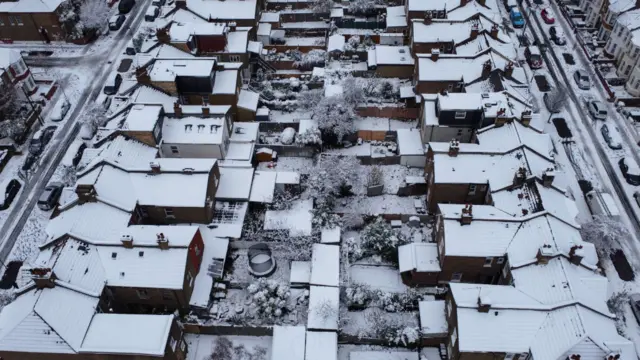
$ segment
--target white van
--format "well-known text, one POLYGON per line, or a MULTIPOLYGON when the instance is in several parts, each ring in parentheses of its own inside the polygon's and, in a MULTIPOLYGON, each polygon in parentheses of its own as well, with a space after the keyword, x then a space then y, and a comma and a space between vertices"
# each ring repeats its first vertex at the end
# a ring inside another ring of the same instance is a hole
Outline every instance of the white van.
POLYGON ((616 218, 620 216, 619 210, 613 198, 610 194, 596 190, 592 190, 585 194, 586 201, 593 215, 607 216, 616 218))
POLYGON ((79 139, 77 139, 72 142, 64 156, 62 161, 62 165, 68 167, 75 167, 79 162, 82 156, 82 154, 87 147, 84 141, 79 139))

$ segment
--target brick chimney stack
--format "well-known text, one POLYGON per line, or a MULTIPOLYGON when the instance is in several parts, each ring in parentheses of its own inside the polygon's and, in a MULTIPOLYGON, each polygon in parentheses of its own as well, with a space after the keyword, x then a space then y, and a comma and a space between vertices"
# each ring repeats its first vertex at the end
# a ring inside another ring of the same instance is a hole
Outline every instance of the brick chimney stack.
POLYGON ((133 248, 133 237, 130 235, 126 235, 126 234, 121 236, 121 242, 125 248, 133 248))
POLYGON ((458 155, 459 151, 459 141, 455 139, 453 139, 450 141, 449 152, 448 150, 448 155, 452 157, 456 157, 458 155))
POLYGON ((487 78, 490 74, 492 69, 492 65, 491 60, 487 60, 487 61, 483 63, 482 74, 481 73, 482 78, 487 78))
POLYGON ((156 36, 159 42, 165 44, 166 44, 170 43, 170 37, 169 32, 170 30, 166 28, 161 28, 156 30, 156 36))
POLYGON ((436 48, 435 48, 431 50, 431 60, 435 62, 439 59, 440 54, 440 50, 436 48))
POLYGON ((424 18, 424 23, 425 25, 429 25, 432 24, 432 19, 431 12, 426 12, 424 18))
POLYGON ((160 249, 164 250, 168 250, 169 248, 169 240, 163 233, 159 233, 158 235, 157 233, 157 242, 160 249))
POLYGON ((461 225, 469 225, 472 223, 473 217, 472 210, 472 206, 471 204, 467 204, 462 210, 460 219, 461 225))
POLYGON ((208 106, 203 106, 202 109, 202 113, 203 117, 209 117, 210 115, 210 110, 208 106))
POLYGON ((490 32, 490 36, 495 39, 498 39, 498 35, 499 29, 497 25, 495 24, 494 24, 491 29, 490 32))
POLYGON ((532 117, 532 111, 530 110, 526 110, 521 113, 521 120, 520 118, 521 123, 523 126, 528 127, 530 124, 532 117))
POLYGON ((514 66, 515 65, 511 62, 510 62, 505 66, 504 73, 505 77, 512 77, 514 66))
POLYGON ((150 162, 150 165, 151 173, 156 174, 160 174, 161 172, 161 167, 159 163, 157 162, 150 162))
POLYGON ((472 39, 476 39, 479 33, 479 26, 477 22, 475 22, 471 25, 470 38, 472 39))
POLYGON ((150 84, 151 82, 150 77, 149 75, 146 67, 137 68, 136 69, 135 74, 137 82, 143 84, 150 84))
POLYGON ((37 289, 51 288, 55 287, 55 281, 56 277, 51 268, 33 268, 29 270, 33 281, 35 284, 37 289))
POLYGON ((549 168, 543 173, 542 178, 543 186, 547 187, 551 187, 555 177, 555 173, 553 168, 549 168))
POLYGON ((177 118, 181 118, 183 114, 181 107, 181 106, 178 102, 174 102, 174 113, 177 118))
POLYGON ((575 265, 579 265, 584 257, 583 245, 575 245, 571 247, 569 254, 569 261, 575 265))

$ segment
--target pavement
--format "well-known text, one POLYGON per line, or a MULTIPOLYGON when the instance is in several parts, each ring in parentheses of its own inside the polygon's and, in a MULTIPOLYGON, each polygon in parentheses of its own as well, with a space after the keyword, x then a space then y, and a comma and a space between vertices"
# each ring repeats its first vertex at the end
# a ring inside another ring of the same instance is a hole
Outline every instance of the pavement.
MULTIPOLYGON (((104 83, 109 75, 115 68, 117 57, 122 54, 133 33, 127 29, 137 29, 143 18, 150 1, 141 6, 136 6, 128 17, 121 30, 116 36, 116 44, 110 48, 107 54, 100 55, 101 60, 105 66, 92 73, 91 79, 87 83, 91 85, 82 92, 75 108, 62 128, 57 131, 48 148, 43 155, 39 162, 40 166, 34 171, 24 185, 20 195, 13 203, 20 206, 14 206, 0 230, 1 237, 0 248, 0 262, 4 267, 10 253, 32 212, 42 191, 44 190, 70 145, 75 139, 81 127, 80 118, 87 104, 93 103, 100 94, 104 83)), ((68 58, 50 58, 54 62, 66 61, 64 66, 68 65, 68 58)), ((100 46, 100 38, 97 41, 87 46, 100 46)), ((86 61, 95 61, 92 56, 86 57, 86 61)), ((84 63, 80 58, 77 65, 84 63)), ((44 239, 33 239, 33 241, 39 241, 44 239)))

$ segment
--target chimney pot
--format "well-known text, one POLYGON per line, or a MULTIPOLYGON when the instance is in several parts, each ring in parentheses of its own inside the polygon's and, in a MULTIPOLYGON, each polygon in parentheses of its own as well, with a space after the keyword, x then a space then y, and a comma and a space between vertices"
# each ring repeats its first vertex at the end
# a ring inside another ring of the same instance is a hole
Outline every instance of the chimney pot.
POLYGON ((436 48, 435 48, 431 50, 431 60, 435 62, 436 61, 439 59, 440 54, 440 50, 436 48))
POLYGON ((159 163, 157 162, 150 162, 150 168, 152 173, 157 174, 161 173, 161 167, 159 163))
POLYGON ((459 142, 457 139, 453 139, 450 141, 449 152, 448 150, 448 155, 452 157, 456 157, 458 155, 459 151, 459 142))
POLYGON ((471 224, 473 219, 472 210, 472 206, 471 204, 467 204, 462 210, 460 219, 461 225, 469 225, 471 224))
POLYGON ((127 248, 133 248, 133 237, 130 235, 126 235, 126 234, 121 236, 121 241, 124 247, 127 248))
POLYGON ((169 239, 162 233, 158 234, 157 235, 157 242, 159 246, 160 249, 164 250, 168 250, 169 248, 169 239))
POLYGON ((471 39, 476 39, 479 33, 479 28, 478 24, 474 22, 471 27, 470 36, 471 39))

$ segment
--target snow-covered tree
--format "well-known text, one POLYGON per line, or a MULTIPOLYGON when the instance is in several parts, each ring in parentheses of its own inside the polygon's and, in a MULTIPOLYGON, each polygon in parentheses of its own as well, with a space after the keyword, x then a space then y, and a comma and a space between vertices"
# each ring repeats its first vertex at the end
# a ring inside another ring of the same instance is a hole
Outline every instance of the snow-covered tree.
POLYGON ((418 327, 403 326, 405 327, 399 327, 393 328, 388 331, 386 335, 386 339, 390 344, 395 345, 402 345, 408 347, 417 345, 421 337, 421 333, 418 327))
POLYGON ((4 121, 0 122, 0 138, 5 137, 16 138, 16 136, 23 134, 26 130, 26 124, 25 120, 21 115, 13 119, 7 119, 4 121))
POLYGON ((346 103, 350 105, 355 108, 365 100, 365 95, 363 87, 358 82, 353 76, 348 76, 342 83, 343 92, 342 97, 346 103))
POLYGON ((312 8, 313 12, 319 14, 323 14, 330 13, 332 8, 334 4, 333 0, 315 0, 313 3, 312 8))
POLYGON ((9 118, 16 111, 19 106, 18 96, 17 91, 14 85, 10 83, 6 83, 0 78, 0 121, 3 121, 9 118))
POLYGON ((594 216, 592 221, 582 225, 581 229, 581 233, 584 240, 593 243, 601 256, 608 256, 610 255, 620 248, 621 244, 631 240, 631 236, 627 227, 618 220, 605 216, 594 216))
POLYGON ((103 104, 94 103, 86 110, 82 117, 82 122, 86 124, 90 127, 92 133, 95 133, 100 126, 104 126, 107 120, 106 113, 106 109, 103 104))
POLYGON ((323 97, 312 110, 312 118, 317 121, 319 129, 323 132, 323 139, 326 143, 328 139, 334 140, 328 142, 337 143, 341 142, 344 136, 354 131, 354 120, 358 117, 351 105, 347 103, 343 97, 335 96, 323 97))
POLYGON ((324 96, 322 89, 316 89, 312 90, 301 91, 298 95, 297 98, 298 105, 300 109, 307 110, 312 109, 315 105, 319 103, 324 96))
POLYGON ((379 306, 383 309, 388 312, 396 312, 411 311, 417 307, 420 300, 421 296, 415 289, 409 289, 403 293, 389 292, 382 292, 378 294, 378 298, 379 306))
POLYGON ((298 68, 310 69, 316 66, 320 66, 324 64, 326 59, 326 51, 321 49, 313 49, 308 52, 301 54, 299 60, 294 61, 293 65, 298 68))
POLYGON ((84 30, 95 30, 99 29, 105 25, 109 14, 109 8, 105 0, 85 0, 80 7, 79 16, 80 21, 84 30))
POLYGON ((221 336, 216 339, 212 351, 212 353, 207 360, 234 360, 233 347, 233 343, 227 337, 221 336))
POLYGON ((307 129, 303 132, 297 134, 295 138, 295 144, 300 146, 311 145, 322 145, 322 135, 320 131, 317 127, 312 127, 307 129))
POLYGON ((260 278, 249 285, 247 289, 250 294, 252 302, 250 306, 255 313, 260 317, 264 319, 271 319, 281 317, 286 311, 287 301, 290 295, 289 289, 286 285, 275 280, 260 278))
POLYGON ((349 3, 349 12, 353 13, 362 14, 366 14, 374 10, 376 4, 384 2, 373 0, 351 0, 349 3))
POLYGON ((384 260, 393 263, 397 263, 397 247, 408 242, 402 237, 400 233, 396 233, 391 227, 389 223, 380 217, 373 222, 367 225, 360 234, 361 245, 365 256, 379 256, 384 260))
POLYGON ((74 166, 68 166, 64 165, 62 167, 61 182, 66 186, 71 186, 75 185, 77 178, 77 168, 74 166))
POLYGON ((351 307, 362 308, 366 307, 374 300, 375 292, 368 286, 364 284, 360 284, 356 283, 344 289, 344 299, 347 306, 351 308, 351 307))
POLYGON ((324 203, 328 203, 332 199, 343 196, 348 196, 354 188, 363 187, 362 173, 359 171, 361 167, 359 160, 354 156, 321 155, 316 166, 311 168, 306 183, 306 192, 308 196, 316 200, 316 205, 324 203))

